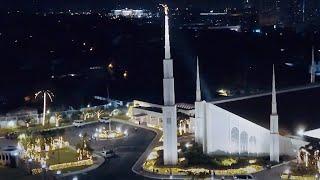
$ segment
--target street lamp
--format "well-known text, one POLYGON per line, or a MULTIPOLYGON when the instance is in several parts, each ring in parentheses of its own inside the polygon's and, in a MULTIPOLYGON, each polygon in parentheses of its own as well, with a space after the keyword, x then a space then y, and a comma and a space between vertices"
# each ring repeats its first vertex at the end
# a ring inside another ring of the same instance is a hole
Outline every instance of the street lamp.
POLYGON ((45 123, 46 107, 46 97, 48 96, 51 102, 53 102, 53 99, 54 95, 51 91, 47 90, 40 90, 42 91, 38 91, 35 95, 35 99, 36 99, 40 96, 42 97, 44 102, 43 103, 43 111, 42 124, 44 127, 45 123))

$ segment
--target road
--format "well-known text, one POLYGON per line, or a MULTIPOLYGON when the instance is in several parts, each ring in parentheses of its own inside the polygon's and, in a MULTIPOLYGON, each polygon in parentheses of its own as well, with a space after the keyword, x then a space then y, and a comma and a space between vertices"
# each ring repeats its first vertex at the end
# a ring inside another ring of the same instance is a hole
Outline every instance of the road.
MULTIPOLYGON (((90 146, 94 149, 98 151, 102 150, 103 148, 108 149, 114 149, 117 155, 117 157, 108 160, 102 165, 98 168, 85 174, 81 174, 77 175, 78 180, 98 180, 102 179, 123 180, 133 180, 148 179, 137 175, 132 171, 132 167, 137 160, 146 149, 149 144, 155 136, 155 133, 151 131, 145 129, 139 128, 136 131, 135 128, 131 126, 113 122, 111 128, 120 127, 124 130, 128 130, 128 136, 124 138, 115 140, 97 141, 92 141, 90 146)), ((65 136, 68 138, 69 142, 73 145, 77 143, 80 140, 79 133, 84 133, 93 134, 95 129, 104 125, 99 123, 100 124, 91 125, 81 128, 73 128, 66 130, 65 136)), ((66 180, 72 180, 74 176, 63 178, 66 180)))
POLYGON ((279 180, 281 179, 280 176, 286 169, 289 169, 289 165, 287 164, 283 164, 285 165, 278 166, 278 167, 263 171, 260 172, 255 174, 255 177, 259 180, 279 180))

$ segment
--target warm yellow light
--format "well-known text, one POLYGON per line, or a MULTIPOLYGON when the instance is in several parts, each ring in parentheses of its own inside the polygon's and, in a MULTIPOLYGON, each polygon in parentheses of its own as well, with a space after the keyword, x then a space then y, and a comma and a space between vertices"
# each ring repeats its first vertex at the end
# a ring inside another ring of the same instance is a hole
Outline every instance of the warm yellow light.
POLYGON ((71 162, 67 163, 57 164, 49 166, 49 170, 59 170, 68 168, 73 167, 84 166, 91 165, 93 164, 93 160, 91 158, 89 159, 83 160, 75 162, 71 162))

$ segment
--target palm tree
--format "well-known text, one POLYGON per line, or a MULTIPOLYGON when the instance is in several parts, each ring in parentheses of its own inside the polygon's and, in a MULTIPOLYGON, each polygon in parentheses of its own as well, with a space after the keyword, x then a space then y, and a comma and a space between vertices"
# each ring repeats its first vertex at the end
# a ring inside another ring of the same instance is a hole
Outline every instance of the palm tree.
POLYGON ((43 127, 45 125, 45 121, 46 107, 46 97, 48 96, 51 102, 53 102, 53 99, 54 95, 51 91, 47 90, 40 90, 42 91, 38 91, 35 95, 35 99, 36 99, 40 96, 42 97, 44 101, 43 104, 43 114, 42 123, 43 127))

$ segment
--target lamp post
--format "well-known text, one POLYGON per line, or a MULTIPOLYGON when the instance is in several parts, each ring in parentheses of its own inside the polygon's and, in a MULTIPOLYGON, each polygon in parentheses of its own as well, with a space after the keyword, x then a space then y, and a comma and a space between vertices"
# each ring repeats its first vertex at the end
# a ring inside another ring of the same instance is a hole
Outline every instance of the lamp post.
POLYGON ((43 111, 42 124, 44 127, 45 123, 46 107, 46 103, 47 99, 46 101, 47 95, 52 103, 53 101, 54 94, 51 91, 47 90, 40 90, 42 91, 38 91, 35 95, 35 99, 37 99, 40 95, 43 99, 43 111))

